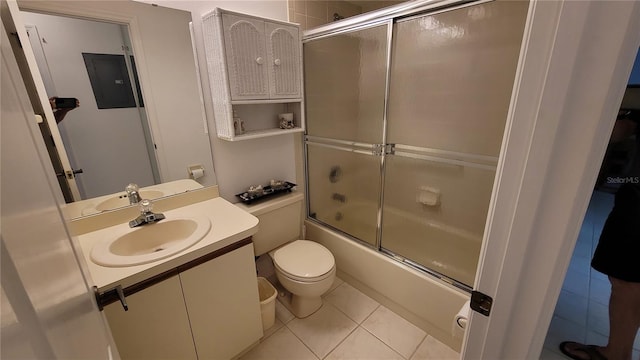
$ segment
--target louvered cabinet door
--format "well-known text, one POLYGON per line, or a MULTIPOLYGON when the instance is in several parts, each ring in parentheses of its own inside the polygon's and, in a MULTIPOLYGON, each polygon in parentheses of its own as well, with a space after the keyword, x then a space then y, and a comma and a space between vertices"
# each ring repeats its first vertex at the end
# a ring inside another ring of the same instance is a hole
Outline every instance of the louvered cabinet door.
POLYGON ((299 29, 294 26, 288 26, 274 23, 266 22, 265 26, 267 37, 267 48, 269 64, 269 74, 270 98, 274 99, 283 98, 301 98, 301 42, 299 36, 299 29))
POLYGON ((224 30, 224 37, 228 76, 229 76, 231 100, 242 100, 269 99, 268 70, 265 39, 265 22, 260 20, 236 16, 231 14, 223 14, 222 18, 224 30))

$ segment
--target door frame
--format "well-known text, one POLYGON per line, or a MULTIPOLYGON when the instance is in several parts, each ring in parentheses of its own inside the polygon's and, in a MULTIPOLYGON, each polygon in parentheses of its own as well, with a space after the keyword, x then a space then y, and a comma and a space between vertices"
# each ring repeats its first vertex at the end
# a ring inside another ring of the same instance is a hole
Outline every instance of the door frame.
POLYGON ((640 42, 640 2, 572 1, 554 1, 532 0, 505 134, 474 289, 493 297, 493 304, 490 317, 472 311, 463 346, 462 359, 539 358, 575 243, 581 226, 640 42))

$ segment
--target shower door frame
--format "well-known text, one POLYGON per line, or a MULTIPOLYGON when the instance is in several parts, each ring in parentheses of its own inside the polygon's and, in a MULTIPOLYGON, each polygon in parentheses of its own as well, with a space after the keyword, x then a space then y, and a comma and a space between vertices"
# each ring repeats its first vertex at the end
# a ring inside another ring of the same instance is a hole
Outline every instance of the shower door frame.
POLYGON ((422 1, 412 1, 347 19, 304 32, 303 43, 386 25, 387 35, 384 101, 381 144, 374 144, 326 138, 308 135, 308 125, 305 131, 303 141, 305 175, 305 219, 331 229, 391 259, 435 278, 470 294, 474 288, 473 284, 469 285, 383 247, 382 240, 383 212, 384 206, 386 163, 387 155, 468 166, 495 171, 494 180, 497 175, 498 156, 493 156, 470 154, 398 144, 387 143, 389 94, 390 89, 393 37, 394 26, 396 22, 412 20, 418 17, 429 16, 495 1, 496 0, 426 0, 422 1), (310 216, 310 195, 308 169, 308 144, 373 156, 380 156, 380 194, 377 206, 376 231, 376 240, 375 245, 310 216), (442 157, 429 155, 441 155, 442 157))

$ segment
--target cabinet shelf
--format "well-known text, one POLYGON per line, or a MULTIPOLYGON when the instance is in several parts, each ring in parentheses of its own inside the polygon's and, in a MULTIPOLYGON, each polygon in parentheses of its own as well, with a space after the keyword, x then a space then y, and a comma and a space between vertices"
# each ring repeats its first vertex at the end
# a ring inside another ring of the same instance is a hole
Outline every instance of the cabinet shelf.
POLYGON ((299 127, 289 129, 272 129, 264 130, 248 131, 241 135, 237 135, 230 139, 226 139, 224 140, 237 141, 246 140, 277 135, 287 134, 301 132, 305 130, 299 127))
POLYGON ((263 104, 272 104, 293 103, 299 103, 303 101, 300 99, 270 99, 268 100, 235 100, 231 101, 232 106, 233 105, 242 105, 263 104))

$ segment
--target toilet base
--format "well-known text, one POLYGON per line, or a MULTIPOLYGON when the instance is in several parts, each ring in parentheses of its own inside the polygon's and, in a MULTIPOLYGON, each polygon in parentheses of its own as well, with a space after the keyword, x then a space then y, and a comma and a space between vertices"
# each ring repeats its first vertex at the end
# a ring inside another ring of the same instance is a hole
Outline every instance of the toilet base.
POLYGON ((321 297, 303 297, 292 294, 291 299, 291 310, 292 314, 298 318, 305 318, 311 315, 321 308, 323 303, 321 297))
POLYGON ((297 318, 304 318, 309 316, 319 310, 323 303, 321 297, 315 297, 311 298, 307 297, 301 297, 294 295, 283 287, 279 282, 276 286, 279 294, 278 299, 284 307, 288 310, 297 318))

